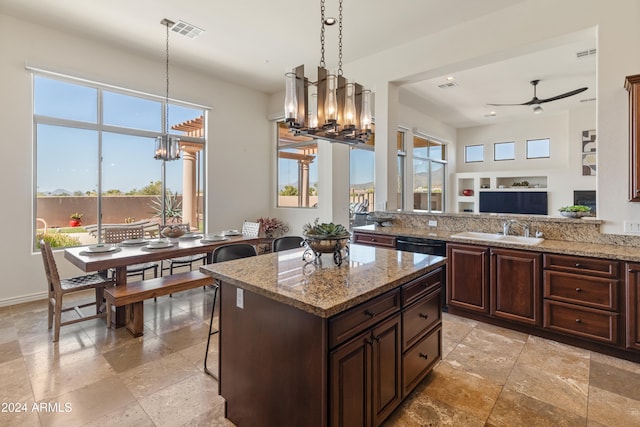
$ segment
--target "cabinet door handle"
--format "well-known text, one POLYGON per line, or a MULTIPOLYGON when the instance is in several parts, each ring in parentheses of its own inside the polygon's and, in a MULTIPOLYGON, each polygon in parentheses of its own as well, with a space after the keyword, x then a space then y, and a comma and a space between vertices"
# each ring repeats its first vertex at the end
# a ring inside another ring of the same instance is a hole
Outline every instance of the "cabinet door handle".
POLYGON ((582 322, 581 319, 579 319, 579 318, 574 321, 577 323, 581 323, 582 322))
POLYGON ((373 340, 370 338, 365 338, 365 343, 370 344, 368 345, 373 345, 373 340))
POLYGON ((375 317, 375 313, 372 312, 368 310, 366 310, 365 309, 364 314, 369 316, 371 318, 375 317))
POLYGON ((381 336, 379 335, 377 336, 376 337, 375 335, 374 340, 379 342, 381 340, 381 336))
POLYGON ((428 360, 429 355, 428 354, 420 353, 419 352, 419 357, 424 358, 426 360, 428 360))
POLYGON ((579 287, 578 286, 575 290, 578 292, 581 292, 583 290, 579 287))
POLYGON ((419 313, 419 317, 424 319, 428 319, 429 316, 427 315, 429 314, 419 313))

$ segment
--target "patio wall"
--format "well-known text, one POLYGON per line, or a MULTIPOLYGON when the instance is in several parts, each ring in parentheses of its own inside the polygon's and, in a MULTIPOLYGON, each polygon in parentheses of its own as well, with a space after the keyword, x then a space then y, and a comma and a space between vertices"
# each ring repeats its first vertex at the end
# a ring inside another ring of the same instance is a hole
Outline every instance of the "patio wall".
MULTIPOLYGON (((83 214, 82 225, 97 224, 97 198, 93 196, 46 196, 37 198, 37 217, 45 220, 48 227, 68 227, 71 213, 79 212, 83 214)), ((102 199, 103 223, 124 223, 126 218, 132 218, 139 220, 152 218, 155 214, 153 201, 157 199, 157 196, 109 196, 102 199)), ((202 197, 198 197, 198 204, 200 212, 202 212, 202 197)), ((178 200, 182 200, 182 196, 178 196, 178 200)), ((40 222, 37 227, 43 227, 40 222)))

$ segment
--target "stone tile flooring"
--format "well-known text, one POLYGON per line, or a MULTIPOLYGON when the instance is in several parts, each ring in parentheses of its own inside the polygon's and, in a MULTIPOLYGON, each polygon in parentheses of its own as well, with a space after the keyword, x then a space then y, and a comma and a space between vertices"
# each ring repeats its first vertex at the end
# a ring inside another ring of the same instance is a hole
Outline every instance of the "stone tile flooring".
MULTIPOLYGON (((52 333, 47 330, 47 307, 44 301, 0 308, 0 390, 1 400, 0 425, 5 426, 232 426, 223 416, 223 401, 217 394, 217 382, 202 372, 212 297, 212 290, 196 289, 145 303, 145 329, 143 338, 132 338, 124 329, 106 330, 103 318, 62 327, 59 343, 51 343, 52 333)), ((536 337, 446 314, 443 323, 444 359, 405 402, 385 423, 385 427, 442 426, 640 426, 640 365, 536 337)), ((209 365, 216 370, 217 356, 215 339, 209 365)))

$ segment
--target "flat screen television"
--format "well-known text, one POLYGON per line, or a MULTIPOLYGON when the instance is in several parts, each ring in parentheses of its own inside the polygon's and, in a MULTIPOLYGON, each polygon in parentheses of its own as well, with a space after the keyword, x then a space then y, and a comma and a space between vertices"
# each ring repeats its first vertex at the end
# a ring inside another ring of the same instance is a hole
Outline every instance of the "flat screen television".
POLYGON ((479 195, 479 212, 500 213, 533 214, 544 215, 548 215, 548 199, 546 191, 481 191, 479 195))

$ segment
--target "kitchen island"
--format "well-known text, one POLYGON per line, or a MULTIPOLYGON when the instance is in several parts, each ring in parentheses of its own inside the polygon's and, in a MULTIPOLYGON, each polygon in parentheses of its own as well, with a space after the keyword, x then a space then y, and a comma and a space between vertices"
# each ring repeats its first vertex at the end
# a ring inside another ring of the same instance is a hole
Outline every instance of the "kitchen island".
POLYGON ((441 357, 441 315, 440 292, 446 259, 442 257, 351 244, 349 255, 339 268, 329 256, 322 257, 323 264, 306 263, 302 259, 303 250, 297 249, 205 266, 200 269, 220 281, 220 393, 226 402, 226 417, 239 426, 326 425, 379 426, 427 374, 441 357))

